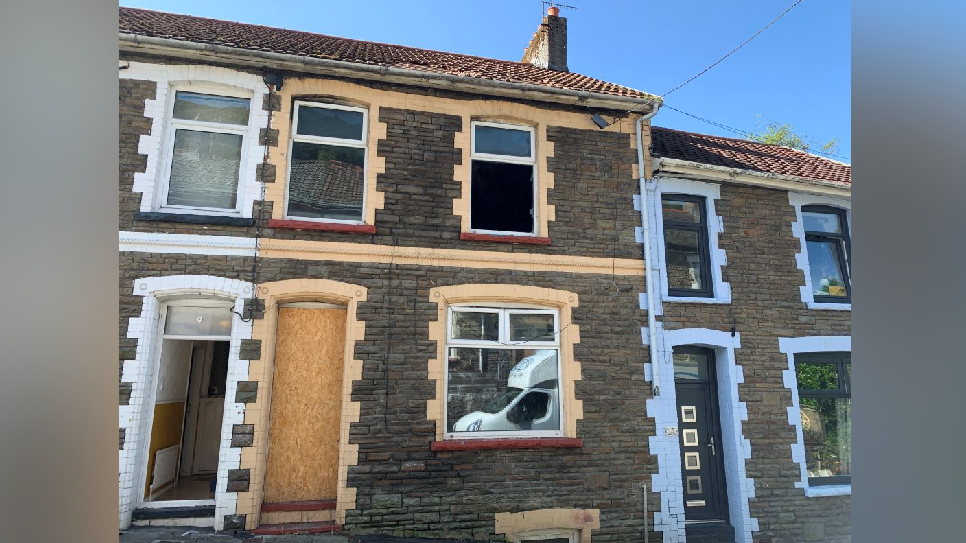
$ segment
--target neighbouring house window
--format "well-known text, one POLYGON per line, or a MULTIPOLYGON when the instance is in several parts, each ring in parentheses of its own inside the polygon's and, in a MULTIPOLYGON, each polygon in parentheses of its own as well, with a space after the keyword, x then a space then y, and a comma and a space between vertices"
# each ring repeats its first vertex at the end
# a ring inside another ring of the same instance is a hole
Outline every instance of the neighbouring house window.
POLYGON ((296 102, 287 193, 287 217, 303 219, 351 222, 362 222, 364 218, 366 148, 367 144, 367 110, 359 108, 319 103, 296 102))
POLYGON ((665 260, 668 282, 668 295, 672 297, 712 297, 713 293, 709 257, 708 226, 704 197, 674 194, 664 194, 661 199, 665 248, 665 260))
POLYGON ((798 389, 807 472, 809 485, 838 484, 851 484, 851 353, 808 353, 795 355, 794 360, 798 389))
POLYGON ((199 93, 177 90, 175 95, 169 128, 168 145, 170 152, 166 182, 162 188, 161 203, 163 208, 210 212, 238 212, 238 192, 245 137, 248 128, 250 112, 250 98, 199 93))
POLYGON ((803 206, 801 210, 804 228, 811 284, 815 302, 832 302, 849 303, 851 291, 849 272, 850 244, 845 210, 826 206, 803 206))
POLYGON ((534 131, 530 127, 491 123, 473 122, 472 142, 470 216, 470 225, 472 230, 514 235, 535 233, 535 166, 534 131))
POLYGON ((558 314, 557 310, 459 306, 449 308, 447 330, 446 400, 445 421, 447 434, 477 434, 481 437, 527 435, 548 436, 561 435, 560 377, 558 314))

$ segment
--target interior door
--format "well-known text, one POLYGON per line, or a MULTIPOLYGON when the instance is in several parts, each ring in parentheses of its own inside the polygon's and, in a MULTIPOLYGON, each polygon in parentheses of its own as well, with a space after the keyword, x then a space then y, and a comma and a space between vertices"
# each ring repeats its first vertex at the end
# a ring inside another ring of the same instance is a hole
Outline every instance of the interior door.
POLYGON ((345 352, 346 312, 344 308, 282 307, 278 312, 275 364, 270 415, 268 462, 263 500, 268 503, 336 499, 337 490, 342 397, 342 383, 345 352))
POLYGON ((192 467, 192 474, 209 474, 217 471, 225 398, 229 346, 229 342, 211 342, 206 360, 200 397, 198 401, 198 418, 192 467))
POLYGON ((686 520, 727 520, 728 506, 721 443, 721 433, 717 405, 717 395, 713 351, 701 348, 675 348, 673 352, 674 360, 675 386, 677 398, 679 434, 686 520))

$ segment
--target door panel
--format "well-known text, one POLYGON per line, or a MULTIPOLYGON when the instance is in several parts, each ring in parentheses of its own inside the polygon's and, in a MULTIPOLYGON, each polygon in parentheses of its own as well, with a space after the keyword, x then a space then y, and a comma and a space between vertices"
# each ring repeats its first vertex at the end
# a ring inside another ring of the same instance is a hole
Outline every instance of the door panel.
POLYGON ((686 520, 728 520, 727 495, 721 444, 721 433, 717 405, 717 394, 713 350, 693 348, 675 348, 675 387, 677 398, 679 433, 685 513, 686 520))
POLYGON ((217 470, 220 444, 220 438, 224 407, 224 398, 202 398, 199 402, 198 424, 192 470, 193 474, 213 473, 217 470))
POLYGON ((346 316, 345 309, 286 308, 279 308, 269 434, 270 445, 265 485, 264 502, 323 500, 336 498, 338 470, 346 316))

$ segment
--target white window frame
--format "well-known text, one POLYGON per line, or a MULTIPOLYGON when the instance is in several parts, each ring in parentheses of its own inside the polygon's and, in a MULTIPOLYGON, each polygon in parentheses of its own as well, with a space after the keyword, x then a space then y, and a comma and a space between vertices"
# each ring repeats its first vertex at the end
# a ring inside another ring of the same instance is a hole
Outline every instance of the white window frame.
POLYGON ((809 353, 852 352, 851 336, 810 336, 812 337, 779 338, 779 351, 788 356, 788 369, 783 371, 783 385, 791 391, 792 404, 788 409, 788 422, 795 427, 797 441, 791 444, 792 461, 800 465, 800 480, 794 482, 794 486, 803 489, 806 497, 852 495, 852 484, 809 485, 807 471, 806 451, 804 444, 797 377, 795 365, 795 355, 809 353))
POLYGON ((256 104, 253 92, 225 86, 192 84, 174 84, 170 89, 165 111, 165 120, 164 137, 160 159, 161 169, 158 186, 157 211, 169 213, 212 215, 225 216, 242 216, 244 178, 248 157, 248 142, 252 128, 256 104), (215 133, 242 135, 240 159, 236 187, 236 205, 234 209, 215 208, 199 206, 171 205, 167 203, 175 139, 175 134, 178 129, 215 133), (237 98, 245 98, 249 100, 249 115, 245 125, 238 125, 178 119, 174 118, 173 112, 178 92, 237 98))
POLYGON ((560 317, 557 309, 519 304, 488 303, 484 305, 477 303, 455 304, 448 306, 446 324, 446 343, 444 347, 444 380, 443 427, 448 428, 449 367, 448 360, 450 348, 487 348, 516 350, 550 348, 557 350, 557 400, 559 412, 558 420, 560 425, 558 430, 535 430, 500 432, 485 431, 471 432, 444 432, 444 440, 459 439, 531 438, 536 437, 564 437, 564 424, 565 414, 562 381, 562 368, 560 338, 560 317), (497 341, 452 339, 453 314, 458 312, 472 312, 499 313, 499 336, 497 341), (509 317, 516 314, 551 314, 554 319, 554 341, 510 341, 509 317))
POLYGON ((283 216, 287 219, 311 222, 361 225, 365 224, 368 186, 368 153, 369 113, 366 108, 347 106, 337 104, 296 100, 294 106, 293 120, 291 126, 291 136, 288 145, 288 160, 286 178, 283 216), (289 214, 289 189, 291 185, 291 171, 292 149, 295 142, 356 148, 360 148, 364 150, 363 169, 362 205, 359 220, 355 220, 309 217, 305 217, 289 214), (363 114, 361 140, 303 135, 297 134, 300 107, 304 107, 358 112, 363 114))
MULTIPOLYGON (((802 206, 819 205, 842 209, 845 213, 847 230, 850 242, 852 236, 851 205, 850 200, 817 195, 789 192, 789 203, 795 208, 796 220, 792 225, 792 231, 794 236, 799 239, 801 247, 799 252, 796 256, 797 267, 804 273, 805 286, 800 287, 801 299, 809 309, 816 309, 850 311, 852 306, 851 301, 844 303, 815 301, 811 280, 811 276, 802 211, 802 206)), ((851 259, 846 257, 847 272, 851 288, 852 278, 851 259)))
MULTIPOLYGON (((731 304, 731 291, 730 284, 724 281, 722 268, 727 265, 727 256, 725 251, 719 247, 719 236, 723 231, 723 220, 716 212, 715 201, 720 199, 720 185, 670 177, 658 177, 649 188, 654 193, 648 195, 648 207, 655 226, 652 233, 652 242, 657 254, 652 256, 658 262, 661 300, 665 302, 684 303, 731 304), (707 225, 708 254, 712 292, 711 297, 693 296, 670 296, 669 291, 662 200, 664 194, 677 194, 703 198, 707 225)), ((659 315, 661 304, 656 304, 655 308, 659 315)))
POLYGON ((539 181, 536 154, 536 132, 534 126, 515 124, 480 121, 472 121, 471 126, 471 148, 469 169, 470 183, 470 190, 468 195, 470 219, 469 224, 472 225, 472 161, 476 159, 480 160, 513 164, 530 165, 532 169, 533 200, 532 211, 532 229, 528 232, 504 231, 480 229, 473 229, 471 225, 468 232, 504 236, 535 236, 537 231, 539 208, 539 181), (477 126, 491 127, 508 130, 516 130, 530 132, 530 157, 523 157, 476 152, 476 130, 477 126))

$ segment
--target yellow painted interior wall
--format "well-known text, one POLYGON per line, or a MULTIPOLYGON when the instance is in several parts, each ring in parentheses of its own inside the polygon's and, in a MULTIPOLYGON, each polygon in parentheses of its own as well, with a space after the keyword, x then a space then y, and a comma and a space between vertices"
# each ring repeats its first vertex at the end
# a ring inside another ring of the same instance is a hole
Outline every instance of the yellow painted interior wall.
POLYGON ((149 497, 151 479, 155 461, 155 453, 159 450, 179 444, 181 440, 185 406, 185 402, 172 402, 155 405, 149 452, 147 475, 145 483, 145 498, 149 497))

